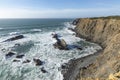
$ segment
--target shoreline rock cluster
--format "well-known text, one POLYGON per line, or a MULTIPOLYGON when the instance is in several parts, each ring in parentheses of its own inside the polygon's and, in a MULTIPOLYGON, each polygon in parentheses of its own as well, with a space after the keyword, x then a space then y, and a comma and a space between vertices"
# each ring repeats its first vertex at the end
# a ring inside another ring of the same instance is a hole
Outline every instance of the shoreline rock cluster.
MULTIPOLYGON (((5 53, 5 57, 6 59, 11 58, 14 56, 15 56, 12 62, 21 62, 21 59, 26 56, 23 54, 18 54, 15 52, 9 51, 6 55, 5 53)), ((17 35, 17 36, 10 38, 2 42, 8 42, 17 40, 22 39, 25 37, 22 35, 17 35)), ((35 63, 35 66, 41 66, 45 63, 44 62, 37 58, 33 58, 33 62, 35 63)), ((30 63, 32 60, 27 59, 23 61, 22 60, 22 64, 30 63)), ((44 69, 44 68, 43 66, 41 69, 41 72, 46 73, 48 72, 44 69)), ((20 44, 17 44, 17 46, 20 46, 20 44)), ((15 45, 16 47, 16 44, 15 45)), ((3 48, 3 50, 4 50, 4 49, 3 48)))
MULTIPOLYGON (((68 45, 64 39, 59 39, 58 34, 54 33, 53 35, 52 33, 53 38, 57 39, 56 40, 56 42, 57 43, 53 44, 54 48, 56 48, 60 50, 69 50, 72 49, 68 46, 72 46, 70 47, 75 48, 79 50, 83 50, 81 46, 75 45, 68 45)), ((74 29, 70 28, 68 28, 69 30, 74 31, 74 29)))

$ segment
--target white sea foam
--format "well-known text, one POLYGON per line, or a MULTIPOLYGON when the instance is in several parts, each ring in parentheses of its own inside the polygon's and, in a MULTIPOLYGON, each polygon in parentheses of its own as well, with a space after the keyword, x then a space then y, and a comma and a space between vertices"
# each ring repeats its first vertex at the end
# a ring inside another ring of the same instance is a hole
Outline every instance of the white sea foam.
MULTIPOLYGON (((68 50, 69 51, 61 50, 63 51, 54 48, 53 45, 56 41, 57 40, 53 39, 51 33, 53 32, 48 32, 44 33, 39 33, 31 34, 27 34, 23 35, 26 37, 24 39, 16 40, 16 41, 0 43, 0 49, 4 49, 4 47, 6 51, 0 51, 0 65, 1 63, 3 67, 0 67, 0 75, 3 75, 0 80, 6 80, 7 77, 9 77, 9 80, 13 80, 12 78, 16 75, 16 77, 14 77, 14 80, 59 80, 63 80, 63 76, 62 76, 60 68, 62 64, 68 62, 70 59, 77 58, 85 56, 92 54, 97 51, 97 50, 101 48, 98 45, 94 44, 89 45, 87 48, 83 48, 81 51, 76 49, 68 50), (13 63, 12 60, 15 58, 8 59, 7 61, 4 57, 5 55, 8 51, 15 50, 18 54, 19 50, 18 49, 20 48, 21 50, 21 47, 24 48, 28 49, 26 53, 24 50, 25 49, 22 49, 24 54, 25 54, 25 56, 21 61, 17 63, 13 63), (33 61, 33 58, 38 58, 43 61, 44 61, 44 64, 41 66, 36 67, 33 61), (25 60, 27 59, 31 60, 31 62, 26 64, 24 64, 21 62, 25 60), (40 68, 41 68, 44 67, 44 69, 49 73, 42 73, 40 69, 40 68), (15 44, 20 44, 20 47, 19 47, 15 47, 15 44), (31 44, 35 44, 31 46, 28 45, 31 44), (7 74, 10 73, 11 73, 11 75, 7 74), (4 75, 2 74, 6 74, 4 75)), ((74 27, 67 23, 67 28, 66 27, 61 30, 55 32, 59 34, 60 34, 61 37, 60 38, 65 40, 69 46, 75 43, 83 40, 77 37, 76 37, 69 32, 69 30, 66 31, 66 29, 69 27, 74 27)), ((0 41, 4 40, 9 37, 3 37, 0 41)))
POLYGON ((43 31, 40 29, 32 29, 31 31, 39 32, 43 31))
POLYGON ((3 28, 0 28, 1 31, 3 28))
POLYGON ((13 32, 9 33, 11 35, 15 35, 20 33, 18 32, 13 32))

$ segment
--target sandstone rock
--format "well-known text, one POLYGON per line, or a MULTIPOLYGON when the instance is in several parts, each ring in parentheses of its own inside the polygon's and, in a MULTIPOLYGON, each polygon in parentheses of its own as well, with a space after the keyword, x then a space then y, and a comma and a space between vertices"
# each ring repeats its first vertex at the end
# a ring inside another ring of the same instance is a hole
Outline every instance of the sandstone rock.
MULTIPOLYGON (((120 71, 120 60, 119 56, 120 54, 119 55, 120 45, 120 19, 101 19, 97 18, 95 19, 85 18, 82 19, 79 19, 78 23, 76 24, 75 31, 77 36, 80 37, 85 38, 85 39, 99 44, 103 47, 104 51, 99 55, 96 61, 94 61, 93 65, 88 66, 84 71, 79 70, 81 71, 79 72, 82 73, 78 75, 85 79, 81 79, 83 80, 87 80, 87 78, 92 78, 94 80, 97 78, 100 80, 107 80, 110 74, 118 73, 116 72, 120 71)), ((80 79, 79 77, 78 79, 80 79)))
POLYGON ((54 44, 53 44, 55 48, 57 48, 61 50, 68 50, 68 48, 66 43, 64 39, 59 40, 61 39, 57 40, 58 41, 54 44))

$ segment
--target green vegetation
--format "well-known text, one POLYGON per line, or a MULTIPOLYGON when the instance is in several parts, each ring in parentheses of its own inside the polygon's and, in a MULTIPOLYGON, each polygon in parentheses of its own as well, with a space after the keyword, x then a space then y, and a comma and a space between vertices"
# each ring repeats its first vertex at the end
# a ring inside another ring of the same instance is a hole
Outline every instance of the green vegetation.
POLYGON ((120 16, 108 16, 106 17, 93 17, 89 19, 115 19, 120 20, 120 16))

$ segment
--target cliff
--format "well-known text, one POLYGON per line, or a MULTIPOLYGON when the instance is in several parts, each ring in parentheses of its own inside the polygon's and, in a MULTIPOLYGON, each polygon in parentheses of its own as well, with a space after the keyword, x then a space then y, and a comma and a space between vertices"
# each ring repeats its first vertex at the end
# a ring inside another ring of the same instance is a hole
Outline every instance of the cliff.
POLYGON ((75 28, 76 36, 84 38, 89 41, 91 41, 100 44, 103 48, 104 49, 98 57, 97 55, 97 59, 91 64, 86 68, 81 68, 78 75, 76 80, 116 80, 120 79, 120 74, 117 74, 118 73, 120 72, 120 19, 110 18, 83 18, 81 19, 77 19, 76 27, 75 28), (116 73, 117 75, 116 77, 115 75, 116 73))

